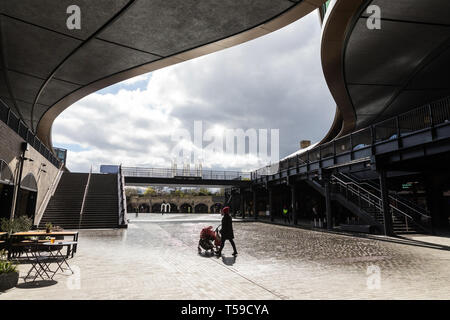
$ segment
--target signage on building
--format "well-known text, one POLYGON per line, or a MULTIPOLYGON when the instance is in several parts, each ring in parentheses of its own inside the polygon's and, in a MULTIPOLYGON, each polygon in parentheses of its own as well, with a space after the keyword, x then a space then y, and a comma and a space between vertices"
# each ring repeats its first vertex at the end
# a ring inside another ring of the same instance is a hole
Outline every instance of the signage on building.
POLYGON ((56 156, 64 165, 66 164, 67 154, 67 149, 59 148, 54 148, 55 154, 56 152, 56 156))

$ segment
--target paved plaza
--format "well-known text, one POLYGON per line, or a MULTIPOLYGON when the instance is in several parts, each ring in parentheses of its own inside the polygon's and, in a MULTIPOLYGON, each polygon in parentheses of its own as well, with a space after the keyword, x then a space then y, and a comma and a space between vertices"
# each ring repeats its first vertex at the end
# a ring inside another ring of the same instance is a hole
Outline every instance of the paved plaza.
MULTIPOLYGON (((320 299, 450 299, 450 239, 427 236, 411 236, 407 239, 392 240, 382 237, 374 238, 357 237, 254 222, 243 222, 235 221, 234 225, 238 256, 233 259, 231 246, 227 242, 222 258, 198 255, 197 246, 200 231, 204 226, 220 224, 220 215, 196 215, 168 214, 142 216, 132 219, 128 229, 106 230, 84 230, 80 232, 78 252, 70 262, 75 271, 75 275, 58 274, 53 283, 44 282, 33 285, 20 279, 17 287, 0 294, 0 299, 42 299, 47 297, 57 299, 320 299)), ((20 265, 21 277, 29 270, 29 265, 20 265)))

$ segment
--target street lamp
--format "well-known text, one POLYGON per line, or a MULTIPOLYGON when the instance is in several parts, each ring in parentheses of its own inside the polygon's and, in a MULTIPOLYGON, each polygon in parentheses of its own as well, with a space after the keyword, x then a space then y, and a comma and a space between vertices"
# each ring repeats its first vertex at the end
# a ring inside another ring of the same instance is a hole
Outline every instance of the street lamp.
MULTIPOLYGON (((18 197, 21 186, 22 175, 23 173, 23 168, 24 162, 28 160, 28 161, 33 162, 34 160, 30 158, 25 158, 25 154, 28 149, 28 143, 24 141, 21 145, 22 154, 23 155, 19 156, 20 165, 18 181, 15 193, 14 192, 15 201, 13 214, 11 218, 11 220, 13 220, 17 213, 18 209, 18 197)), ((34 225, 34 220, 33 223, 34 225)))

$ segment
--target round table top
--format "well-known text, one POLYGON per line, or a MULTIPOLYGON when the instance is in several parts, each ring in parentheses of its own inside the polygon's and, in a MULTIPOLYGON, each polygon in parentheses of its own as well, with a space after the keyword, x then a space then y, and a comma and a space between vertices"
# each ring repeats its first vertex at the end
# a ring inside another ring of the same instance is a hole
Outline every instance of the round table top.
POLYGON ((55 241, 54 243, 48 242, 43 243, 43 245, 52 246, 60 246, 73 245, 78 243, 75 241, 55 241))

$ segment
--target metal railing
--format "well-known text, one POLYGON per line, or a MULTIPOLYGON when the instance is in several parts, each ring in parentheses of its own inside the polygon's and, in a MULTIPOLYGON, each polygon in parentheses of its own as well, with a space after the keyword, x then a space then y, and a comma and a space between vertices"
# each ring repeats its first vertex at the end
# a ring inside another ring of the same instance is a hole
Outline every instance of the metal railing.
POLYGON ((126 225, 127 223, 127 209, 126 196, 124 186, 124 177, 122 171, 122 165, 119 166, 118 181, 118 191, 119 211, 119 225, 126 225))
POLYGON ((332 175, 331 183, 333 192, 338 193, 342 195, 348 200, 357 205, 362 209, 366 208, 374 209, 370 212, 374 218, 383 217, 382 206, 382 202, 381 198, 377 195, 360 186, 359 184, 352 182, 348 182, 343 180, 336 175, 332 175))
MULTIPOLYGON (((422 221, 420 222, 426 225, 431 221, 431 217, 430 212, 426 209, 417 205, 398 195, 389 194, 389 200, 392 205, 412 217, 417 221, 422 221)), ((347 174, 341 173, 339 175, 352 182, 359 184, 360 186, 364 186, 373 193, 379 196, 381 196, 380 186, 372 182, 359 181, 353 178, 347 174)))
POLYGON ((35 223, 36 225, 40 225, 39 224, 51 199, 54 195, 59 184, 59 183, 64 171, 62 165, 49 188, 46 193, 36 214, 35 223))
POLYGON ((128 167, 122 167, 122 173, 124 177, 138 177, 161 178, 185 178, 217 180, 248 180, 250 181, 252 177, 250 172, 226 171, 211 170, 197 169, 179 169, 157 168, 150 168, 128 167))
POLYGON ((84 192, 82 203, 80 211, 79 220, 79 224, 78 229, 80 229, 82 221, 86 200, 88 193, 89 186, 92 173, 92 166, 91 168, 88 177, 84 192))
POLYGON ((448 97, 388 119, 351 133, 324 144, 318 146, 305 152, 286 159, 275 164, 254 171, 252 175, 255 179, 264 176, 270 175, 288 169, 321 161, 322 160, 332 158, 338 155, 359 151, 361 157, 367 156, 367 152, 363 150, 369 150, 372 146, 385 141, 394 140, 420 130, 427 129, 450 122, 450 97, 448 97))
MULTIPOLYGON (((331 180, 333 192, 341 194, 349 201, 350 201, 369 214, 377 221, 383 221, 383 208, 381 196, 381 192, 378 194, 361 186, 361 184, 354 181, 346 181, 337 175, 332 175, 331 180)), ((430 226, 421 218, 425 217, 429 218, 415 209, 404 204, 391 196, 390 195, 389 208, 393 222, 397 222, 404 223, 405 231, 413 231, 417 228, 430 233, 430 226), (418 214, 417 215, 411 214, 411 210, 418 214), (419 221, 418 216, 421 217, 419 221)))
POLYGON ((53 165, 58 168, 61 166, 61 162, 59 160, 40 140, 28 127, 0 98, 0 120, 2 121, 22 138, 35 149, 45 158, 53 165))

